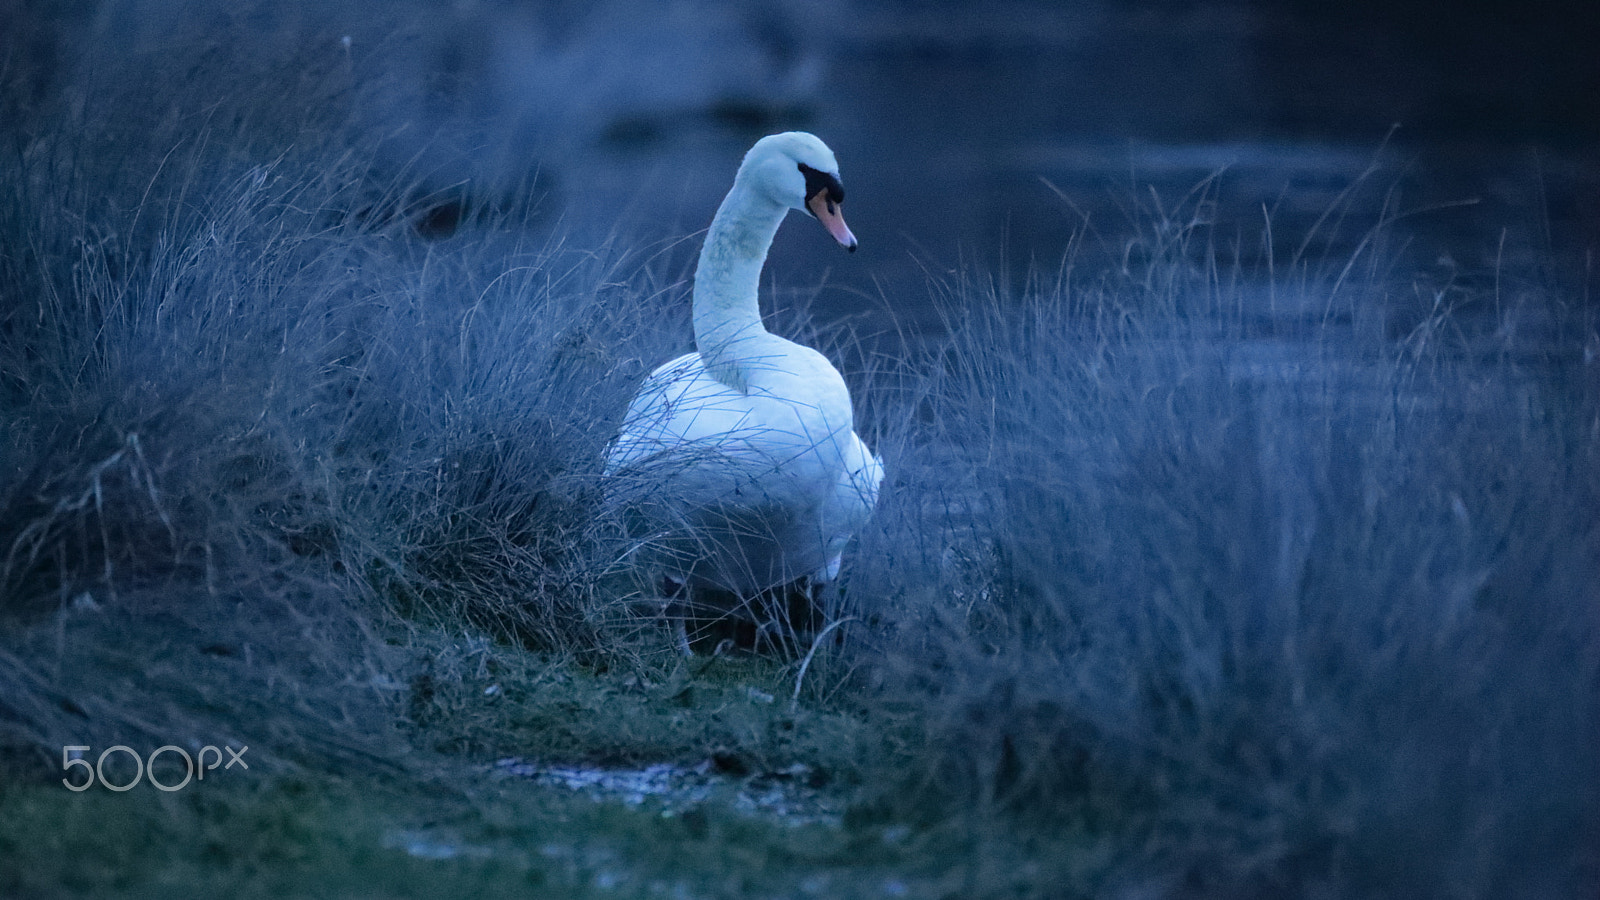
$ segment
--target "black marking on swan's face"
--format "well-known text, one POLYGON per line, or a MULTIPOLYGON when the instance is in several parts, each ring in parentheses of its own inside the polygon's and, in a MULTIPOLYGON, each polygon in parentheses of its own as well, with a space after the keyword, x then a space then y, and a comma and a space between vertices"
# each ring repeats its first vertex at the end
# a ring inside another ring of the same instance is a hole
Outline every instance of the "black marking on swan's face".
MULTIPOLYGON (((798 168, 805 179, 805 198, 809 201, 820 193, 825 192, 831 213, 844 201, 844 191, 839 178, 835 175, 817 170, 803 163, 798 163, 798 168)), ((806 211, 811 213, 808 205, 806 211)))

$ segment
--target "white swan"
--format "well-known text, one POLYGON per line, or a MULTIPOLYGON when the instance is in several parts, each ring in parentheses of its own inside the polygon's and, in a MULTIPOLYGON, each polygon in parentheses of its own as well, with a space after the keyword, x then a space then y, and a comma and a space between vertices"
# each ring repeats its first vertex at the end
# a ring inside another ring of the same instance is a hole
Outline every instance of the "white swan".
MULTIPOLYGON (((647 522, 651 561, 681 609, 685 594, 695 591, 731 593, 745 616, 771 617, 750 607, 757 595, 796 584, 809 597, 812 587, 837 577, 843 548, 874 508, 883 475, 883 465, 854 432, 851 399, 843 378, 820 352, 767 332, 759 317, 758 284, 770 243, 789 209, 800 209, 818 219, 839 244, 853 252, 857 243, 840 214, 843 193, 833 152, 813 134, 791 132, 764 137, 747 153, 704 241, 693 284, 693 324, 697 350, 659 366, 646 380, 631 403, 619 434, 608 451, 606 473, 629 495, 637 519, 647 522)), ((724 601, 720 613, 741 612, 724 601)))

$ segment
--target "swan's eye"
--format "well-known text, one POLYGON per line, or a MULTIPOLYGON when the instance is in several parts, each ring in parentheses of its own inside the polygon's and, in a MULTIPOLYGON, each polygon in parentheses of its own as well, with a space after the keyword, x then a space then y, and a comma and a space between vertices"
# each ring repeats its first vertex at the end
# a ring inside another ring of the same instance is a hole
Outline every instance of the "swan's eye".
POLYGON ((805 197, 808 201, 820 193, 826 193, 830 212, 836 212, 836 205, 844 201, 844 191, 839 178, 835 175, 817 170, 800 162, 797 167, 805 179, 805 197))

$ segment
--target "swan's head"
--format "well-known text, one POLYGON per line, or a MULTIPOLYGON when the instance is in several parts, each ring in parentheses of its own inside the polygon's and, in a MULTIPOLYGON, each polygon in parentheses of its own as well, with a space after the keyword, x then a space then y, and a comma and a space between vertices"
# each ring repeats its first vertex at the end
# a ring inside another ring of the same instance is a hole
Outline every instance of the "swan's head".
POLYGON ((798 209, 817 219, 840 245, 853 253, 858 242, 842 218, 843 189, 840 181, 838 165, 833 153, 820 139, 806 132, 787 132, 761 138, 746 155, 736 180, 745 182, 781 207, 798 209))

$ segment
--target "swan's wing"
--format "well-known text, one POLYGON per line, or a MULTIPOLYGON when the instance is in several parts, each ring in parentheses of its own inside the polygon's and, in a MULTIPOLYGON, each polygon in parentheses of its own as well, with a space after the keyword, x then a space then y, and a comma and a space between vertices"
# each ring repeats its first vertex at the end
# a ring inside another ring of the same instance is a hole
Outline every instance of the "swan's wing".
POLYGON ((853 435, 859 454, 860 464, 853 474, 853 478, 860 491, 864 503, 869 511, 876 505, 885 471, 880 457, 867 448, 859 438, 853 435))
POLYGON ((869 519, 876 505, 884 475, 882 461, 852 432, 845 455, 843 471, 823 523, 828 537, 824 564, 813 576, 818 582, 830 582, 838 576, 842 563, 842 552, 852 537, 869 519))

